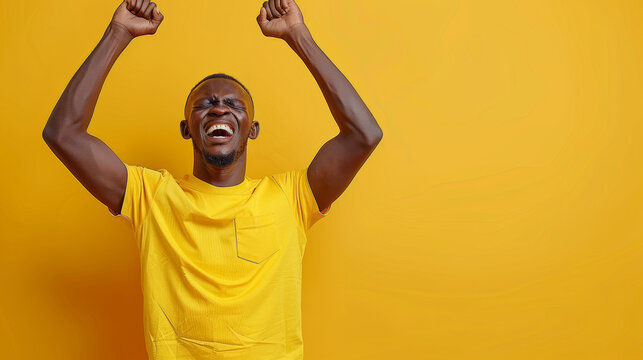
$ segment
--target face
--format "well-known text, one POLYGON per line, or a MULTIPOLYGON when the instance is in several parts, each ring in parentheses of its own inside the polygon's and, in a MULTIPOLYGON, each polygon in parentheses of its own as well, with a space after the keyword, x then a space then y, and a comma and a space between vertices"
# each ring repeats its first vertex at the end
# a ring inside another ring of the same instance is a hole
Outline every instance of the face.
POLYGON ((222 78, 214 78, 206 81, 199 85, 188 98, 185 113, 185 118, 180 124, 182 137, 186 139, 191 138, 195 152, 195 162, 200 161, 219 167, 226 167, 231 165, 244 155, 248 139, 256 139, 259 132, 259 122, 253 121, 254 111, 250 97, 244 89, 235 81, 222 78), (207 131, 214 125, 227 125, 232 131, 231 136, 223 129, 219 129, 208 135, 207 131))

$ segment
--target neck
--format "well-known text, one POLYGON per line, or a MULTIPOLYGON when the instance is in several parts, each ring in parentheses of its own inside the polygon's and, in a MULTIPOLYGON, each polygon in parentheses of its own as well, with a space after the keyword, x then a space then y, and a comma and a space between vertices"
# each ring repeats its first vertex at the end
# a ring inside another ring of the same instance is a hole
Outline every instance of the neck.
POLYGON ((218 167, 208 163, 205 159, 195 152, 195 159, 193 169, 193 175, 202 180, 215 186, 221 187, 225 187, 237 185, 243 182, 245 178, 246 166, 246 155, 245 151, 237 160, 227 167, 218 167))

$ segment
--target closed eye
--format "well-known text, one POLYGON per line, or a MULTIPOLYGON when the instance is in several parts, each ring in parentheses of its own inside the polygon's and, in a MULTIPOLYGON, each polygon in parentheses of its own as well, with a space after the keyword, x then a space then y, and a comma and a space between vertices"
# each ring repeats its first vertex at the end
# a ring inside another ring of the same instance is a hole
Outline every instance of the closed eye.
POLYGON ((224 99, 223 102, 229 107, 241 110, 245 110, 245 107, 241 101, 234 99, 224 99))
MULTIPOLYGON (((224 99, 222 102, 227 106, 234 109, 246 111, 246 108, 242 102, 236 99, 224 99)), ((195 105, 194 104, 193 109, 197 110, 198 109, 204 109, 218 104, 218 99, 207 99, 205 102, 199 105, 195 105)))

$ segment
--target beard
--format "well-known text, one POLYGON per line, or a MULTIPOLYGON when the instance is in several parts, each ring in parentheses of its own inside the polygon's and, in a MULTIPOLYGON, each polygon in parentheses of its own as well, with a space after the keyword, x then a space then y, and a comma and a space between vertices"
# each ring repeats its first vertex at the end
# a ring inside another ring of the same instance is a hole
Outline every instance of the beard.
POLYGON ((208 163, 217 167, 225 167, 231 165, 236 159, 237 150, 235 150, 230 153, 226 155, 213 155, 207 152, 205 154, 205 159, 208 163))
POLYGON ((241 146, 239 150, 236 149, 231 152, 227 154, 222 155, 218 155, 212 154, 206 151, 205 153, 198 148, 193 142, 193 148, 201 157, 205 159, 207 163, 213 165, 217 167, 226 167, 234 163, 245 151, 247 143, 247 139, 241 146))

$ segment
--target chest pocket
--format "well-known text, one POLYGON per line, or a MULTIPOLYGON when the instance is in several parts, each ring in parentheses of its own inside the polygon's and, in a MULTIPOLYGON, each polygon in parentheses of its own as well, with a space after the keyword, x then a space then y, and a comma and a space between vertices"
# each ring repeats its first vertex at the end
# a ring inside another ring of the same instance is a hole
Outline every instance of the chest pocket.
POLYGON ((234 224, 237 258, 257 264, 261 263, 276 253, 280 250, 280 241, 278 228, 279 224, 274 214, 267 214, 266 215, 250 216, 242 216, 234 218, 234 224))

